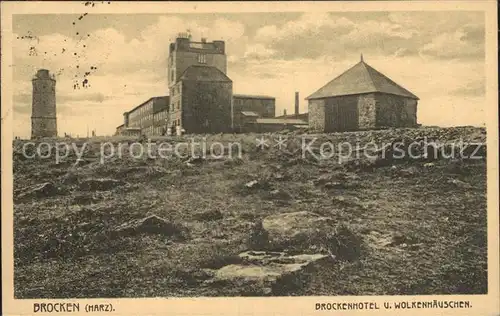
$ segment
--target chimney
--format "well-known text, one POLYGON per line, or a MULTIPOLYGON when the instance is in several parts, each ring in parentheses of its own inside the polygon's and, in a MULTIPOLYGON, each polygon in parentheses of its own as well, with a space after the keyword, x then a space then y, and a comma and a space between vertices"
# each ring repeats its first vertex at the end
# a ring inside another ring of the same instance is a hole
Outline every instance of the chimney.
POLYGON ((297 118, 299 114, 299 92, 295 92, 295 113, 294 113, 297 118))
POLYGON ((283 111, 283 115, 286 116, 287 114, 287 112, 285 108, 283 111))

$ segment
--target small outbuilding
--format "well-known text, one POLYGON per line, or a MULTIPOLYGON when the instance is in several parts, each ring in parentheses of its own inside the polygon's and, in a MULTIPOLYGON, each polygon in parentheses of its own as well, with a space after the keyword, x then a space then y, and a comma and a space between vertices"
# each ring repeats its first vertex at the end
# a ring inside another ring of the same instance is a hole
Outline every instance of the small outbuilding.
POLYGON ((418 97, 372 67, 365 63, 361 54, 361 61, 306 98, 309 104, 309 125, 310 129, 323 132, 346 131, 395 127, 417 127, 417 109, 418 97))

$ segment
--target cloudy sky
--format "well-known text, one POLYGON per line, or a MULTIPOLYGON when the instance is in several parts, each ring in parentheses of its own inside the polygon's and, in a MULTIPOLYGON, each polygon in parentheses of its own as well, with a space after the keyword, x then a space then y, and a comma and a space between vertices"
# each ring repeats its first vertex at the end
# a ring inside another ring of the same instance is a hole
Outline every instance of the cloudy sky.
POLYGON ((366 62, 420 97, 417 121, 425 125, 482 125, 485 120, 485 21, 483 12, 384 12, 304 13, 178 14, 92 14, 91 9, 75 15, 13 15, 14 125, 14 135, 25 137, 30 135, 31 93, 31 78, 38 68, 46 68, 57 75, 57 105, 59 134, 67 133, 86 135, 87 125, 100 135, 111 134, 123 120, 122 113, 153 96, 168 95, 166 70, 168 46, 178 33, 190 30, 195 41, 205 36, 209 40, 225 39, 228 58, 228 75, 233 81, 234 93, 271 95, 276 97, 277 114, 293 111, 294 92, 299 90, 301 98, 301 113, 307 111, 307 103, 304 98, 359 61, 361 52, 366 62))

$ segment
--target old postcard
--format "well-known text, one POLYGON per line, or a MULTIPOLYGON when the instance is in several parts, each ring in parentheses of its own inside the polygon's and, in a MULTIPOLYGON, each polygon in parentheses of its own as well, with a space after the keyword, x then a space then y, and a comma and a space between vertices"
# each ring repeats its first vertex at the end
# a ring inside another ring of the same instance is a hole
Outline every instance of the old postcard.
POLYGON ((497 4, 493 1, 211 2, 30 2, 1 3, 2 161, 2 269, 3 315, 61 314, 174 315, 499 315, 498 111, 497 4))

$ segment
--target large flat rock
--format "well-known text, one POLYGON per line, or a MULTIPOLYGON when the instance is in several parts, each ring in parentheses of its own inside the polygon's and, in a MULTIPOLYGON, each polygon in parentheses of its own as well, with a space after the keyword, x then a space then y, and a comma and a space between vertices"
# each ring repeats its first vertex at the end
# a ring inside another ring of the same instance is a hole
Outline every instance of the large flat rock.
POLYGON ((232 288, 242 288, 247 289, 247 294, 256 296, 269 295, 288 295, 305 287, 312 277, 323 269, 327 269, 332 268, 335 263, 335 259, 331 255, 317 254, 310 254, 290 255, 283 252, 249 251, 239 254, 242 263, 236 264, 229 264, 215 271, 213 279, 207 281, 208 284, 215 285, 222 285, 232 288))
POLYGON ((348 228, 340 223, 336 223, 332 218, 323 216, 307 211, 301 211, 297 212, 283 213, 266 217, 256 225, 250 239, 250 245, 251 249, 274 251, 286 251, 292 253, 324 253, 333 255, 340 259, 345 259, 349 260, 357 258, 359 255, 362 240, 348 228))

